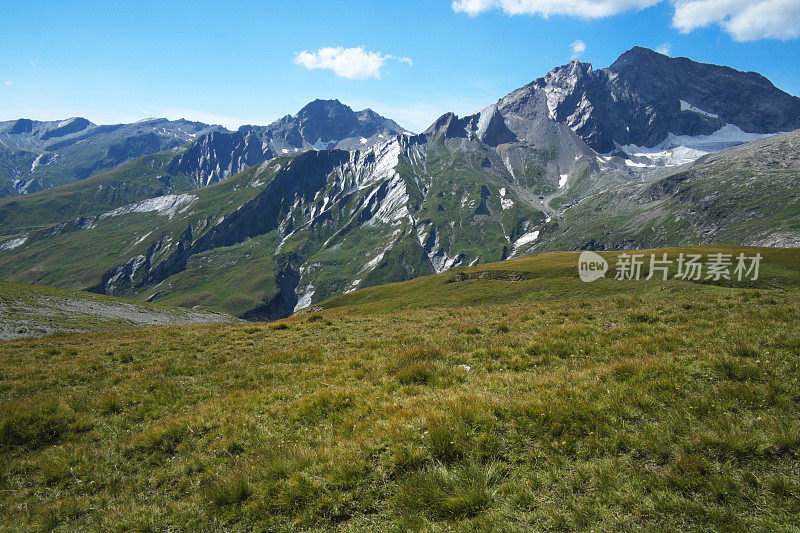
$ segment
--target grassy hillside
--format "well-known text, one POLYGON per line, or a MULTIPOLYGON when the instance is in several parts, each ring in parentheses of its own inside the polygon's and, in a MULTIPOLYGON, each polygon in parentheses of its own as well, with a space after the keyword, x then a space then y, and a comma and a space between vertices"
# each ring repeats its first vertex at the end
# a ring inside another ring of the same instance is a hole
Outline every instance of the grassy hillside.
POLYGON ((0 199, 0 233, 9 234, 40 229, 75 217, 96 215, 120 206, 155 196, 165 189, 165 185, 156 178, 166 173, 165 166, 176 153, 173 149, 153 155, 148 155, 109 171, 99 173, 89 178, 45 190, 31 195, 15 196, 0 199))
POLYGON ((324 308, 270 324, 169 327, 126 332, 63 335, 0 343, 0 529, 187 530, 571 530, 788 531, 800 528, 800 424, 798 251, 764 249, 764 277, 759 289, 672 282, 575 282, 575 255, 554 253, 359 291, 323 304, 324 308))
POLYGON ((319 304, 324 308, 351 308, 358 311, 389 312, 398 310, 443 307, 457 307, 559 300, 587 300, 621 294, 625 295, 633 293, 641 297, 669 296, 693 293, 726 294, 729 287, 771 289, 800 287, 800 249, 764 248, 714 245, 617 252, 599 252, 609 263, 610 269, 605 278, 586 284, 578 276, 578 259, 580 252, 557 252, 523 257, 502 262, 476 266, 455 268, 441 275, 418 278, 407 282, 382 285, 335 297, 319 304), (762 256, 759 280, 738 282, 729 280, 692 282, 674 278, 678 265, 671 266, 668 280, 664 282, 662 274, 658 274, 651 280, 646 280, 651 253, 659 258, 666 253, 669 259, 676 260, 680 253, 706 256, 720 252, 735 257, 742 253, 749 258, 759 252, 762 256), (644 254, 645 260, 640 280, 616 280, 614 267, 619 253, 644 254))
POLYGON ((100 331, 155 325, 235 322, 232 317, 216 313, 138 302, 78 291, 0 281, 0 340, 21 337, 39 336, 59 331, 100 331))
MULTIPOLYGON (((49 285, 73 289, 89 289, 102 281, 104 274, 124 261, 137 263, 137 257, 149 256, 155 264, 171 254, 179 245, 187 231, 193 231, 195 238, 216 221, 229 214, 258 194, 255 167, 230 180, 192 191, 193 202, 191 208, 177 213, 153 211, 93 218, 87 221, 74 220, 65 224, 28 234, 25 246, 12 250, 0 251, 0 277, 13 282, 49 285)), ((217 250, 214 257, 205 256, 196 258, 182 277, 154 288, 146 297, 158 296, 160 303, 190 307, 198 305, 225 313, 238 314, 252 307, 277 290, 272 281, 273 272, 252 260, 264 256, 252 253, 250 241, 235 248, 217 250), (227 270, 225 296, 220 296, 219 283, 198 286, 198 280, 215 279, 223 268, 227 270), (253 278, 264 281, 257 291, 244 289, 253 278)), ((14 200, 20 202, 52 197, 77 183, 14 200)), ((138 282, 145 272, 145 268, 128 273, 121 281, 138 282)), ((273 171, 266 169, 258 175, 264 180, 270 179, 273 171)), ((30 209, 41 208, 35 204, 30 209)), ((271 245, 273 251, 277 241, 271 245)))

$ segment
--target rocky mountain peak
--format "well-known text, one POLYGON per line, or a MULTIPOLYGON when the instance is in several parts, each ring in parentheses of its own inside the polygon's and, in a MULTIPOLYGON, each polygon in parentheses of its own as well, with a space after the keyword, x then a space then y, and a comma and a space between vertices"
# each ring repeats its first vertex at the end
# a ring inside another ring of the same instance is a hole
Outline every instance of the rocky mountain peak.
POLYGON ((357 117, 351 108, 336 100, 321 100, 317 99, 308 104, 298 112, 297 119, 301 135, 313 145, 317 140, 325 142, 342 139, 351 135, 358 125, 357 117))
POLYGON ((500 100, 500 109, 503 114, 534 120, 544 117, 568 126, 591 147, 600 153, 608 153, 625 146, 652 148, 672 138, 718 135, 726 143, 750 134, 771 134, 800 128, 800 99, 778 89, 764 77, 755 73, 738 71, 733 68, 696 62, 686 58, 673 58, 643 47, 635 47, 623 53, 609 68, 594 70, 591 64, 573 60, 500 100))
POLYGON ((640 65, 648 63, 663 61, 668 61, 671 59, 668 55, 661 54, 651 49, 638 46, 636 46, 620 55, 614 63, 608 69, 618 71, 632 65, 640 65))

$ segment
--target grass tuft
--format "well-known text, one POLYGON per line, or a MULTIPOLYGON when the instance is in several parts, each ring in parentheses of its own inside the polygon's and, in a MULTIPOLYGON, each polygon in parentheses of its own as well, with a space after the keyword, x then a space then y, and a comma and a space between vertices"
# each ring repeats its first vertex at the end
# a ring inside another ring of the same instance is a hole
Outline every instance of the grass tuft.
POLYGON ((400 512, 422 514, 435 520, 456 520, 477 516, 491 504, 487 468, 473 465, 451 467, 435 466, 424 471, 408 475, 400 484, 396 503, 400 512))
POLYGON ((53 444, 61 440, 71 429, 74 423, 74 417, 68 413, 58 403, 50 403, 30 411, 12 415, 0 424, 0 446, 38 448, 53 444))
POLYGON ((236 475, 231 478, 220 480, 212 484, 208 492, 209 498, 212 503, 219 507, 231 506, 242 502, 248 499, 252 494, 252 488, 246 478, 240 475, 236 475))

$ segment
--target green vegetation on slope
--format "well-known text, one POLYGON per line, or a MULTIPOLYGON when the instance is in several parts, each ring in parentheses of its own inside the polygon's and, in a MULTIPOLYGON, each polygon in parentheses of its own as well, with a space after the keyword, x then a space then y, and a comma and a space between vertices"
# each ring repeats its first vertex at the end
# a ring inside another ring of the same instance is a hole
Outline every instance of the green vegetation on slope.
POLYGON ((558 198, 551 205, 562 207, 569 203, 557 221, 544 230, 535 248, 536 252, 586 248, 611 249, 715 243, 733 243, 764 246, 796 246, 800 239, 800 159, 800 131, 771 137, 704 156, 692 165, 678 169, 673 174, 624 185, 618 183, 599 193, 585 196, 582 187, 571 186, 564 197, 558 198))
MULTIPOLYGON (((44 284, 73 289, 88 289, 103 281, 103 275, 126 259, 150 254, 154 264, 170 255, 181 242, 181 236, 190 228, 196 239, 223 217, 228 215, 262 191, 261 186, 271 178, 286 158, 275 161, 266 168, 253 167, 228 180, 190 192, 195 199, 189 207, 176 213, 143 212, 93 219, 86 225, 73 223, 52 230, 59 232, 56 239, 49 230, 31 233, 25 247, 0 254, 0 277, 14 282, 44 284)), ((263 265, 252 260, 266 257, 269 262, 278 240, 266 247, 267 251, 251 251, 249 242, 242 243, 220 262, 196 260, 172 283, 156 287, 147 296, 157 292, 162 303, 192 307, 198 304, 225 313, 238 314, 251 308, 276 290, 272 281, 273 271, 259 272, 263 265), (263 281, 263 286, 246 294, 246 301, 237 300, 237 288, 255 279, 263 281), (209 296, 223 282, 227 283, 225 296, 209 296), (193 287, 198 280, 213 280, 205 287, 193 287), (253 270, 238 265, 247 262, 253 263, 253 270), (226 277, 218 278, 220 270, 226 270, 226 277)), ((56 194, 60 187, 40 193, 56 194)), ((139 277, 145 273, 143 268, 138 271, 139 277)), ((215 255, 225 255, 225 249, 215 255)))
POLYGON ((557 252, 523 257, 502 262, 476 266, 454 268, 441 275, 423 277, 407 282, 382 285, 335 297, 319 304, 325 308, 346 307, 361 311, 389 312, 404 309, 475 306, 487 304, 505 304, 559 300, 581 300, 633 293, 643 296, 660 296, 681 295, 687 292, 715 294, 726 291, 725 287, 778 289, 800 286, 800 249, 765 248, 730 246, 694 246, 620 252, 599 252, 607 260, 610 269, 605 278, 589 283, 582 282, 578 275, 578 252, 557 252), (759 279, 755 282, 747 280, 741 282, 729 280, 693 282, 675 278, 677 263, 671 266, 668 280, 664 281, 661 272, 648 281, 650 255, 654 254, 658 260, 664 254, 675 262, 681 254, 698 254, 705 258, 712 254, 722 253, 735 257, 741 254, 751 257, 758 253, 762 256, 759 279), (621 253, 641 254, 645 257, 640 280, 616 280, 614 268, 621 253))
POLYGON ((0 199, 0 225, 4 234, 40 229, 75 217, 96 215, 127 204, 163 194, 166 185, 156 178, 165 172, 164 167, 175 154, 173 149, 158 154, 146 156, 106 172, 99 173, 89 178, 49 189, 31 195, 15 196, 0 199))
POLYGON ((432 530, 792 530, 800 527, 800 421, 800 336, 796 327, 800 309, 796 251, 777 250, 766 259, 763 288, 746 289, 694 284, 626 282, 623 288, 596 282, 559 290, 576 255, 558 254, 523 259, 352 293, 342 307, 301 314, 276 324, 173 327, 108 334, 62 335, 0 344, 0 529, 197 530, 432 530), (521 299, 517 289, 537 280, 547 280, 535 295, 521 299), (410 294, 398 313, 389 302, 404 293, 410 294))

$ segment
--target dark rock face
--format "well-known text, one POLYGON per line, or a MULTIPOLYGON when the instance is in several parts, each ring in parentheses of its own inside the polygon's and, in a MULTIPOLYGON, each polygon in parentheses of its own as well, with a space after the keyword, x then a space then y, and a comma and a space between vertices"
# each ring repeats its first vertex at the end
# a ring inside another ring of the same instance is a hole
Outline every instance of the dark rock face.
POLYGON ((302 137, 313 144, 317 139, 324 142, 331 141, 338 141, 347 137, 352 137, 357 132, 359 124, 355 113, 348 107, 343 105, 337 100, 315 100, 301 109, 298 113, 295 120, 302 137))
MULTIPOLYGON (((683 100, 702 110, 718 115, 723 122, 736 125, 746 131, 756 133, 774 133, 793 130, 800 128, 800 99, 777 89, 766 77, 754 72, 741 72, 728 67, 699 63, 686 58, 671 58, 644 48, 637 47, 622 55, 607 71, 616 73, 642 96, 643 100, 654 104, 669 98, 683 100)), ((667 119, 684 114, 670 101, 664 112, 667 119)))
POLYGON ((727 125, 733 125, 748 133, 777 133, 800 128, 800 99, 777 89, 762 75, 714 65, 698 63, 685 58, 671 58, 648 49, 637 47, 625 53, 610 67, 595 71, 590 64, 577 61, 555 68, 545 76, 509 94, 497 103, 473 115, 461 118, 450 112, 442 116, 424 132, 429 137, 450 139, 477 139, 492 147, 519 142, 545 146, 557 135, 549 131, 553 122, 565 125, 590 147, 601 153, 613 152, 618 146, 633 145, 653 147, 672 134, 682 136, 710 135, 727 125))
POLYGON ((685 58, 671 58, 648 49, 637 47, 625 53, 610 67, 595 71, 590 64, 575 61, 554 70, 501 100, 501 112, 531 117, 546 115, 551 119, 566 124, 591 147, 602 153, 613 151, 616 145, 654 146, 666 138, 669 133, 680 135, 708 135, 730 123, 750 133, 776 133, 800 128, 800 99, 778 89, 758 73, 737 71, 731 68, 695 62, 685 58))
POLYGON ((310 146, 320 148, 348 148, 348 145, 359 146, 361 138, 369 139, 379 134, 388 137, 403 133, 404 129, 391 120, 385 118, 369 109, 357 112, 337 100, 316 100, 304 106, 295 117, 288 116, 265 128, 265 135, 277 142, 282 141, 294 148, 302 149, 310 146))
POLYGON ((17 135, 25 133, 30 133, 33 128, 33 121, 29 119, 18 119, 12 126, 10 130, 10 134, 17 135))

